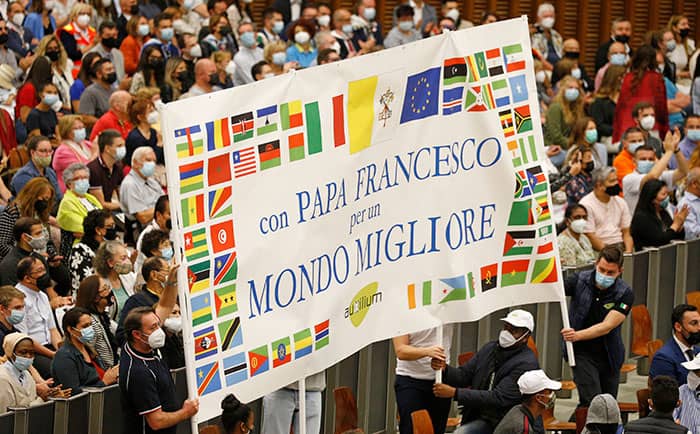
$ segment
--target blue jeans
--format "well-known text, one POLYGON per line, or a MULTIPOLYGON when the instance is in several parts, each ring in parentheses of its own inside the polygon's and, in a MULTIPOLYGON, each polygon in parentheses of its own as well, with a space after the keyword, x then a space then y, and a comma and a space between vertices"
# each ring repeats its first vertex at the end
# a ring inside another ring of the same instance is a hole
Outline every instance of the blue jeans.
MULTIPOLYGON (((263 403, 262 434, 288 434, 293 423, 295 433, 301 433, 299 425, 299 420, 298 416, 299 408, 299 391, 290 389, 283 388, 264 396, 263 403)), ((306 391, 306 434, 320 434, 322 407, 322 393, 319 391, 306 391)))
POLYGON ((477 419, 462 425, 457 428, 454 432, 454 434, 493 434, 493 429, 489 423, 481 419, 477 419))

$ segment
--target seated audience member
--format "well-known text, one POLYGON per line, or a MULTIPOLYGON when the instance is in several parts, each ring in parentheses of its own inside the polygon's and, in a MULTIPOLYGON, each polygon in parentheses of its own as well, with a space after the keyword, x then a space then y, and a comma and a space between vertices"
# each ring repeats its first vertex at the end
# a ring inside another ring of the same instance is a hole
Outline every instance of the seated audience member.
POLYGON ((328 48, 319 51, 317 59, 317 64, 320 65, 331 63, 342 60, 336 51, 332 49, 328 48))
POLYGON ((222 400, 221 405, 222 410, 221 417, 221 422, 225 431, 224 434, 241 434, 252 433, 254 429, 255 414, 249 406, 241 402, 233 395, 229 394, 222 400))
POLYGON ((99 200, 103 208, 113 212, 120 211, 119 198, 119 187, 124 179, 123 168, 123 159, 126 154, 125 140, 121 136, 119 132, 115 130, 104 130, 98 138, 99 155, 87 164, 90 171, 90 188, 89 193, 99 200))
POLYGON ((572 149, 577 147, 582 150, 587 149, 591 149, 595 164, 594 167, 599 168, 607 166, 608 158, 607 148, 604 144, 599 142, 598 126, 592 117, 584 116, 575 121, 569 137, 569 148, 572 149))
POLYGON ((64 115, 60 120, 58 124, 58 131, 61 139, 61 143, 55 151, 53 159, 52 166, 56 173, 61 191, 65 193, 66 187, 63 178, 63 171, 69 166, 74 163, 81 163, 86 164, 96 156, 92 143, 87 139, 85 126, 80 117, 76 115, 64 115))
POLYGON ((588 409, 585 426, 580 434, 623 434, 622 423, 618 401, 611 395, 606 393, 597 395, 592 399, 588 409))
MULTIPOLYGON (((556 185, 565 184, 565 190, 567 201, 569 205, 577 203, 586 195, 590 193, 593 189, 593 182, 592 173, 596 165, 594 158, 595 151, 592 148, 585 146, 575 146, 569 150, 567 157, 562 170, 563 174, 560 180, 556 181, 556 185)), ((555 187, 555 182, 552 182, 552 186, 555 187)))
POLYGON ((150 100, 138 99, 131 105, 130 116, 134 127, 129 133, 126 138, 126 154, 123 161, 131 161, 134 151, 140 147, 148 147, 152 149, 156 156, 156 163, 164 165, 164 153, 162 145, 159 141, 158 132, 150 126, 158 121, 158 114, 153 103, 150 100))
POLYGON ((16 329, 32 337, 36 354, 34 361, 34 366, 43 378, 50 378, 50 365, 61 340, 54 318, 52 307, 46 294, 42 290, 51 282, 43 263, 35 257, 29 256, 19 261, 16 267, 16 273, 19 281, 15 287, 25 294, 25 315, 22 321, 15 325, 16 329))
POLYGON ((249 22, 241 22, 238 26, 240 44, 239 51, 233 57, 233 61, 235 65, 235 70, 233 74, 233 85, 238 86, 250 83, 254 81, 250 73, 251 67, 256 63, 263 60, 263 49, 259 47, 255 38, 254 25, 249 22))
MULTIPOLYGON (((685 136, 679 143, 678 148, 684 157, 689 160, 694 151, 697 149, 700 144, 700 114, 689 114, 685 122, 685 136)), ((675 168, 679 166, 674 155, 669 164, 669 168, 675 168)), ((700 87, 700 81, 699 81, 696 87, 700 87)), ((698 68, 699 73, 700 75, 700 68, 698 68)), ((696 91, 700 92, 700 88, 696 91)))
POLYGON ((110 108, 110 97, 115 91, 112 85, 116 82, 117 76, 113 63, 108 59, 102 58, 99 60, 95 61, 91 69, 91 76, 93 80, 91 84, 85 88, 81 95, 79 105, 79 114, 84 115, 83 119, 89 125, 94 125, 100 117, 107 113, 110 108))
POLYGON ((255 81, 259 81, 267 78, 271 78, 275 76, 269 64, 264 60, 261 61, 252 66, 251 71, 251 75, 255 81))
MULTIPOLYGON (((92 84, 96 78, 96 63, 103 58, 97 53, 91 52, 86 54, 83 58, 78 75, 70 87, 70 92, 71 106, 73 113, 80 114, 80 99, 86 88, 92 84)), ((90 125, 95 122, 95 118, 90 125)))
POLYGON ((80 394, 85 387, 103 387, 116 383, 118 375, 118 367, 107 368, 100 359, 93 347, 96 337, 95 329, 92 323, 92 318, 89 311, 80 307, 74 307, 65 313, 62 322, 62 327, 65 339, 62 346, 56 353, 51 366, 52 375, 53 379, 66 387, 71 388, 74 394, 80 394))
POLYGON ((634 171, 636 166, 635 161, 635 154, 636 150, 645 144, 641 130, 635 127, 631 127, 624 132, 621 139, 622 149, 614 159, 613 162, 613 166, 616 170, 620 186, 622 186, 622 179, 626 176, 634 171))
POLYGON ((542 425, 542 415, 546 409, 553 408, 556 398, 556 391, 561 389, 561 382, 550 380, 543 370, 535 370, 523 373, 517 382, 519 390, 523 397, 523 403, 512 408, 504 417, 496 428, 493 434, 518 434, 541 431, 542 425))
MULTIPOLYGON (((419 40, 422 38, 420 31, 415 28, 414 23, 414 17, 415 13, 413 7, 407 4, 399 5, 395 10, 395 14, 397 23, 389 32, 384 40, 384 48, 391 48, 419 40)), ((343 49, 345 48, 341 43, 340 57, 344 59, 348 56, 347 51, 343 49)))
POLYGON ((423 409, 428 410, 434 429, 438 432, 443 432, 446 426, 448 415, 451 405, 451 400, 444 397, 436 398, 433 392, 435 373, 431 367, 431 359, 438 359, 442 362, 449 363, 449 357, 454 327, 446 324, 442 329, 442 341, 439 341, 439 328, 433 328, 393 338, 393 344, 397 359, 396 364, 396 373, 395 388, 399 419, 399 429, 401 434, 409 434, 414 432, 411 416, 412 412, 423 409))
POLYGON ((119 349, 111 329, 117 325, 110 319, 108 310, 116 302, 111 286, 107 280, 102 278, 97 275, 91 275, 84 279, 80 284, 77 291, 75 306, 80 307, 90 312, 92 322, 92 326, 95 332, 95 338, 92 346, 103 363, 105 370, 115 365, 118 359, 117 350, 119 349))
POLYGON ((607 167, 593 171, 594 190, 580 200, 580 204, 584 206, 588 212, 587 226, 584 233, 590 240, 594 250, 599 251, 608 245, 617 245, 627 253, 631 253, 633 249, 633 241, 630 233, 631 215, 626 203, 619 195, 621 190, 615 168, 607 167))
POLYGON ((636 127, 640 129, 644 137, 645 144, 651 146, 655 151, 659 159, 663 153, 663 149, 661 140, 650 133, 655 129, 656 123, 655 109, 653 105, 647 102, 640 102, 635 105, 632 112, 632 116, 636 127))
POLYGON ((93 266, 97 275, 109 281, 116 300, 116 306, 110 309, 110 316, 113 320, 117 318, 128 298, 134 294, 134 286, 136 277, 133 271, 133 267, 126 248, 122 242, 116 240, 114 241, 104 241, 97 249, 93 262, 93 266))
POLYGON ((180 99, 185 99, 190 97, 202 95, 214 92, 222 89, 216 85, 217 80, 212 82, 212 77, 216 72, 216 66, 214 62, 207 58, 203 58, 196 61, 194 68, 194 84, 189 88, 187 92, 181 95, 180 99))
POLYGON ((7 361, 0 365, 0 413, 8 412, 8 407, 29 407, 43 403, 42 398, 37 395, 35 380, 28 371, 35 359, 35 344, 31 337, 22 333, 11 333, 4 338, 3 349, 7 357, 7 361))
POLYGON ((534 330, 534 319, 529 312, 522 310, 513 310, 503 320, 503 330, 500 332, 498 342, 490 342, 480 349, 474 357, 464 365, 457 368, 447 366, 444 360, 433 358, 431 364, 434 369, 443 369, 443 384, 435 384, 433 388, 435 395, 442 398, 452 398, 463 406, 462 415, 462 424, 457 432, 471 432, 491 432, 511 408, 520 403, 522 398, 516 382, 524 372, 539 369, 539 364, 534 354, 527 345, 528 339, 534 330))
POLYGON ((54 170, 50 167, 53 150, 50 140, 46 137, 42 136, 34 136, 29 139, 26 144, 27 151, 29 152, 30 160, 15 173, 10 184, 11 189, 14 195, 18 195, 27 183, 34 178, 40 177, 44 177, 51 183, 56 195, 56 201, 59 203, 63 196, 59 188, 56 174, 54 170))
MULTIPOLYGON (((150 231, 140 238, 141 242, 140 253, 144 256, 145 260, 152 257, 160 257, 169 263, 174 255, 172 244, 169 238, 169 233, 158 229, 150 231)), ((137 287, 144 283, 145 281, 140 274, 142 263, 135 265, 135 271, 137 275, 137 287)))
POLYGON ((651 379, 663 375, 675 378, 679 385, 685 384, 689 372, 682 363, 694 360, 696 355, 700 350, 697 346, 700 342, 700 314, 697 307, 689 304, 681 304, 674 307, 671 318, 673 332, 672 338, 667 340, 663 346, 655 353, 650 366, 649 375, 651 379))
POLYGON ((674 410, 679 404, 679 385, 673 378, 661 375, 654 378, 651 383, 650 405, 652 410, 649 416, 629 422, 625 427, 625 434, 667 433, 671 433, 686 434, 690 432, 688 428, 679 424, 674 420, 673 415, 674 410))
POLYGON ((700 389, 700 357, 680 363, 684 369, 687 369, 688 373, 686 378, 687 382, 679 387, 679 401, 680 403, 673 413, 673 420, 677 421, 681 425, 691 427, 696 427, 695 432, 700 424, 700 389))
POLYGON ((653 148, 647 145, 637 148, 635 152, 635 160, 636 166, 634 171, 623 178, 622 183, 624 198, 631 212, 634 212, 639 198, 640 192, 645 183, 651 180, 660 180, 665 183, 669 191, 673 191, 675 184, 686 176, 688 171, 688 162, 680 153, 676 148, 677 143, 679 136, 675 135, 674 138, 669 138, 670 134, 668 134, 664 144, 665 153, 661 159, 657 159, 653 148), (675 170, 667 170, 668 163, 674 153, 678 153, 679 168, 675 170))
POLYGON ((562 266, 571 267, 575 267, 595 262, 596 256, 590 241, 585 233, 588 215, 586 208, 582 205, 578 204, 574 204, 567 207, 565 213, 565 220, 566 228, 558 237, 559 248, 562 266))
POLYGON ((83 221, 89 212, 94 210, 101 209, 101 204, 95 197, 87 193, 90 185, 89 178, 89 169, 84 163, 74 163, 65 169, 63 176, 67 189, 64 197, 59 206, 57 217, 58 224, 63 231, 70 233, 76 239, 82 238, 83 233, 83 221))
POLYGON ((139 274, 143 263, 147 257, 141 250, 144 237, 150 232, 154 230, 162 231, 170 234, 172 224, 170 215, 169 200, 168 195, 162 195, 157 200, 154 209, 154 218, 141 232, 137 240, 136 247, 137 252, 138 252, 134 266, 134 270, 139 274))
POLYGON ((590 115, 595 121, 601 141, 607 144, 612 144, 612 138, 614 115, 622 78, 626 71, 625 66, 612 66, 608 68, 603 76, 602 82, 596 92, 595 97, 589 108, 590 115))
POLYGON ((125 139, 133 127, 130 121, 130 109, 132 102, 132 97, 127 91, 119 90, 110 95, 109 100, 109 110, 100 116, 92 128, 90 136, 90 141, 95 141, 101 132, 105 130, 115 130, 120 132, 121 136, 125 139))
POLYGON ((692 240, 700 237, 700 167, 695 167, 690 170, 686 180, 686 188, 683 197, 679 203, 680 210, 685 206, 688 210, 688 214, 684 223, 685 235, 685 240, 692 240))
POLYGON ((57 136, 56 128, 58 123, 56 112, 52 108, 59 100, 58 90, 55 84, 51 83, 45 83, 38 88, 39 103, 29 112, 26 121, 26 125, 28 136, 45 136, 52 140, 56 140, 57 136))
MULTIPOLYGON (((608 62, 602 67, 597 70, 594 82, 594 88, 597 93, 602 86, 607 72, 612 67, 618 67, 625 68, 629 59, 628 58, 625 45, 620 42, 611 42, 607 51, 607 58, 608 62)), ((619 89, 619 85, 616 87, 619 89)))
POLYGON ((635 247, 638 252, 646 247, 658 247, 668 244, 673 240, 682 240, 685 236, 683 224, 688 213, 687 207, 678 210, 673 218, 669 213, 670 194, 666 184, 660 180, 650 180, 642 187, 638 203, 631 224, 631 232, 635 247))
POLYGON ((549 158, 555 166, 560 167, 564 161, 566 156, 565 152, 569 145, 569 137, 574 126, 576 120, 584 116, 584 96, 579 81, 568 75, 562 78, 558 92, 553 101, 549 106, 546 116, 546 122, 544 126, 544 138, 547 149, 547 154, 549 158))
POLYGON ((286 52, 286 60, 298 63, 300 68, 307 68, 314 65, 317 55, 317 50, 312 43, 312 39, 315 35, 316 27, 313 22, 301 19, 296 21, 294 25, 290 27, 288 34, 289 41, 293 41, 286 52))
POLYGON ((117 235, 117 231, 114 219, 112 215, 108 210, 100 209, 96 209, 89 212, 83 221, 83 235, 78 243, 73 245, 69 262, 73 288, 77 288, 83 280, 94 273, 93 264, 93 260, 96 252, 101 243, 107 240, 115 240, 117 235))
POLYGON ((176 369, 185 366, 185 362, 184 347, 182 333, 182 319, 179 305, 175 304, 170 316, 163 321, 163 328, 166 334, 166 343, 161 352, 163 358, 170 369, 176 369))
POLYGON ((120 195, 121 208, 130 220, 136 220, 143 227, 152 221, 154 214, 154 207, 157 200, 164 193, 162 188, 154 176, 156 165, 156 155, 150 147, 140 147, 135 150, 132 157, 131 166, 131 170, 124 180, 120 187, 120 195))
POLYGON ((0 356, 6 356, 2 347, 5 337, 10 334, 20 332, 14 327, 24 319, 25 313, 25 294, 11 285, 0 286, 0 356))

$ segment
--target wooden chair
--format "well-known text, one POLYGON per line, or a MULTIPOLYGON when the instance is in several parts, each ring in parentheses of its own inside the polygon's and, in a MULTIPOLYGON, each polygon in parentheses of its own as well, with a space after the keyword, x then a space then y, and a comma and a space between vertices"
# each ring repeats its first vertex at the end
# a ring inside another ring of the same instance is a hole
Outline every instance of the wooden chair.
POLYGON ((695 306, 699 309, 700 309, 700 291, 694 291, 686 294, 686 299, 688 304, 695 306))
POLYGON ((339 387, 334 389, 335 411, 335 421, 334 434, 342 434, 348 432, 364 432, 358 428, 358 411, 354 395, 349 387, 339 387))
POLYGON ((575 411, 576 434, 580 434, 586 426, 588 407, 578 407, 575 411))
POLYGON ((199 429, 199 434, 220 434, 220 431, 218 426, 214 425, 209 425, 199 429))
POLYGON ((646 388, 645 389, 641 389, 636 392, 638 408, 639 418, 647 417, 649 413, 649 406, 648 401, 650 397, 650 389, 646 388))
POLYGON ((475 353, 473 352, 467 352, 459 354, 458 358, 458 362, 459 366, 461 366, 467 363, 474 357, 475 353))
POLYGON ((537 346, 531 334, 528 338, 527 346, 531 349, 535 356, 535 358, 539 360, 539 356, 537 346))
POLYGON ((563 431, 567 430, 574 431, 576 430, 576 422, 565 422, 557 420, 554 416, 554 407, 551 408, 546 409, 542 415, 542 419, 544 423, 544 427, 546 431, 563 431))
POLYGON ((648 356, 648 349, 647 344, 652 341, 652 325, 649 311, 645 305, 636 305, 631 308, 631 313, 633 325, 633 337, 631 351, 634 354, 641 356, 648 356))
POLYGON ((413 434, 434 434, 434 430, 430 416, 427 410, 423 409, 411 413, 412 422, 413 426, 413 434))
POLYGON ((618 404, 620 411, 623 424, 626 424, 629 419, 629 415, 633 413, 637 413, 639 410, 639 406, 637 402, 618 402, 618 404))
POLYGON ((655 339, 657 340, 650 341, 647 345, 647 351, 648 355, 647 356, 650 364, 655 354, 664 344, 663 340, 659 339, 655 339))

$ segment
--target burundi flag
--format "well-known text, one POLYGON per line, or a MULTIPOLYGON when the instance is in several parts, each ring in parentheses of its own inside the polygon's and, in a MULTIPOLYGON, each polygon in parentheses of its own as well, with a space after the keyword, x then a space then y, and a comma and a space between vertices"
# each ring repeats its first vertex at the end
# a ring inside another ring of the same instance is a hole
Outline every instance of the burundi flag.
POLYGON ((510 226, 522 226, 531 225, 535 223, 534 218, 532 211, 532 201, 529 199, 522 201, 513 201, 509 217, 508 224, 510 226))
POLYGON ((479 52, 474 54, 467 57, 467 61, 469 69, 469 82, 472 83, 488 77, 488 69, 487 69, 485 57, 483 52, 479 52))
POLYGON ((248 351, 250 372, 250 376, 252 377, 265 372, 269 370, 269 356, 268 349, 267 345, 248 351))
POLYGON ((441 304, 453 301, 457 301, 466 300, 467 296, 467 287, 465 277, 464 275, 451 278, 441 279, 439 280, 447 287, 442 290, 443 298, 438 302, 441 304))
POLYGON ((221 381, 219 373, 219 362, 218 361, 200 366, 196 368, 196 379, 198 396, 203 396, 221 389, 221 381))
POLYGON ((216 121, 206 123, 207 135, 208 151, 212 151, 230 146, 230 134, 229 130, 228 119, 224 118, 216 121))
POLYGON ((515 44, 502 47, 505 67, 507 72, 513 72, 525 69, 525 58, 521 44, 515 44))
POLYGON ((494 48, 496 49, 486 50, 486 60, 490 78, 493 77, 504 74, 503 61, 500 48, 494 48))
POLYGON ((222 339, 221 350, 223 352, 243 344, 242 330, 239 317, 235 317, 235 318, 223 321, 218 324, 219 335, 222 339))
POLYGON ((230 219, 221 223, 217 223, 210 226, 211 244, 213 253, 219 253, 225 250, 231 249, 235 247, 233 223, 230 219))
POLYGON ((548 202, 546 194, 540 196, 535 198, 536 204, 535 210, 535 214, 537 217, 537 222, 540 222, 548 220, 551 218, 548 202))
POLYGON ((514 260, 512 261, 504 261, 502 265, 501 286, 504 287, 526 283, 526 277, 529 264, 529 260, 514 260))
POLYGON ((296 100, 291 102, 280 105, 280 113, 282 128, 285 131, 294 128, 303 126, 302 104, 301 100, 296 100))
POLYGON ((275 167, 280 166, 281 162, 280 151, 280 146, 279 139, 271 142, 259 145, 258 146, 258 151, 260 159, 260 169, 263 170, 269 169, 275 167))
POLYGON ((231 127, 232 125, 234 143, 235 143, 252 138, 254 134, 254 121, 252 112, 245 113, 234 116, 231 117, 231 127))
POLYGON ((201 154, 203 151, 203 140, 201 137, 201 128, 198 124, 190 127, 175 130, 174 136, 177 140, 176 149, 178 158, 184 158, 201 154))
POLYGON ((409 310, 417 308, 416 307, 419 301, 421 306, 426 306, 432 304, 432 281, 429 280, 422 283, 422 289, 420 294, 417 294, 416 285, 413 283, 409 284, 407 290, 407 297, 409 310))
POLYGON ((488 291, 497 287, 498 268, 498 264, 494 263, 489 265, 483 266, 480 269, 481 282, 482 292, 488 291))
POLYGON ((322 348, 329 344, 329 320, 326 320, 314 326, 315 336, 315 350, 317 351, 322 348))
POLYGON ((508 85, 505 79, 496 80, 491 83, 492 88, 495 101, 496 107, 502 107, 506 106, 510 104, 510 99, 508 85))
POLYGON ((308 155, 313 155, 322 151, 322 143, 321 122, 318 102, 311 102, 304 105, 305 113, 305 119, 307 138, 307 145, 308 155))
POLYGON ((205 217, 204 202, 204 196, 201 194, 182 199, 181 202, 181 206, 183 222, 183 227, 186 227, 198 224, 203 222, 205 217))
POLYGON ((215 290, 214 295, 216 314, 218 318, 233 313, 237 312, 236 284, 231 284, 215 290))
POLYGON ((203 176, 204 170, 202 161, 196 161, 196 162, 185 164, 179 166, 180 186, 180 191, 182 194, 187 193, 201 189, 204 187, 204 180, 203 176))
POLYGON ((400 122, 402 124, 412 121, 426 118, 438 114, 438 109, 440 78, 440 67, 435 67, 413 75, 409 76, 407 80, 406 89, 400 122))
POLYGON ((193 332, 195 343, 195 360, 198 360, 218 354, 217 353, 217 340, 213 325, 193 332))
POLYGON ((229 154, 223 154, 208 159, 207 173, 208 181, 208 186, 212 186, 223 183, 228 183, 232 180, 231 162, 229 154))
POLYGON ((465 100, 465 111, 471 112, 486 111, 495 108, 495 104, 492 89, 489 83, 481 86, 473 86, 468 89, 465 100))
POLYGON ((293 335, 294 341, 294 358, 298 359, 312 353, 313 345, 312 337, 310 329, 307 328, 298 332, 293 335))
POLYGON ((232 191, 231 187, 225 187, 220 189, 209 191, 208 196, 209 218, 213 219, 223 217, 232 214, 232 191))
POLYGON ((232 386, 248 379, 247 368, 247 363, 245 353, 239 353, 232 356, 226 357, 223 360, 224 376, 227 386, 232 386))
POLYGON ((237 277, 237 262, 236 251, 228 253, 216 257, 214 264, 214 285, 218 285, 224 283, 235 280, 237 277))
POLYGON ((347 120, 347 125, 349 137, 350 154, 354 154, 363 150, 371 145, 371 139, 375 118, 374 103, 378 80, 378 76, 371 76, 360 80, 348 82, 347 120))
POLYGON ((209 254, 207 246, 206 231, 203 227, 190 232, 185 233, 184 238, 185 255, 188 261, 191 261, 205 257, 209 254))
POLYGON ((276 341, 271 344, 273 356, 272 363, 274 369, 285 364, 292 360, 291 346, 290 337, 285 337, 281 339, 276 341))
POLYGON ((540 165, 527 169, 527 175, 528 183, 533 193, 536 194, 541 193, 547 191, 547 178, 540 165))
POLYGON ((552 283, 557 282, 558 278, 555 257, 544 259, 537 259, 535 262, 532 275, 531 283, 552 283))
POLYGON ((527 85, 525 75, 520 75, 516 76, 507 78, 509 79, 510 87, 513 103, 520 103, 528 99, 527 85))
POLYGON ((333 114, 333 139, 334 147, 342 146, 346 144, 345 125, 345 116, 344 95, 337 95, 332 98, 333 114))
POLYGON ((193 328, 197 326, 212 320, 212 314, 210 298, 209 292, 201 295, 197 296, 191 298, 192 318, 192 322, 193 328))
POLYGON ((499 116, 503 132, 505 137, 509 137, 515 134, 515 130, 514 129, 512 115, 511 110, 507 110, 499 112, 499 116))
POLYGON ((519 199, 528 197, 532 195, 532 191, 530 186, 528 182, 528 177, 525 171, 519 171, 514 174, 516 175, 514 199, 519 199))
POLYGON ((270 133, 277 131, 278 127, 277 122, 277 108, 276 104, 271 106, 259 109, 256 112, 256 116, 257 134, 258 136, 270 133))
POLYGON ((506 236, 503 255, 505 256, 524 255, 528 255, 532 254, 536 231, 534 230, 525 230, 521 231, 507 231, 506 236))
MULTIPOLYGON (((533 130, 533 124, 529 105, 525 105, 520 107, 516 107, 513 112, 515 119, 515 127, 518 134, 528 132, 533 130)), ((533 161, 538 158, 534 157, 533 161)))
POLYGON ((210 264, 208 260, 206 261, 188 265, 187 271, 188 285, 190 293, 195 293, 209 288, 210 264))

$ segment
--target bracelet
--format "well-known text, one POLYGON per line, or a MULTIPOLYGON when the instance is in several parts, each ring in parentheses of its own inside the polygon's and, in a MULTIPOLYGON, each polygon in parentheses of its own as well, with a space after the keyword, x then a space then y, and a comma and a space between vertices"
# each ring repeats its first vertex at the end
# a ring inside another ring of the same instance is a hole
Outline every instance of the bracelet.
POLYGON ((168 286, 173 286, 177 285, 177 281, 167 281, 166 284, 168 286))
POLYGON ((673 154, 676 154, 681 151, 680 148, 676 148, 673 152, 675 153, 673 154))

